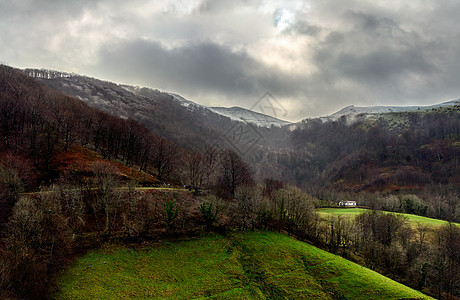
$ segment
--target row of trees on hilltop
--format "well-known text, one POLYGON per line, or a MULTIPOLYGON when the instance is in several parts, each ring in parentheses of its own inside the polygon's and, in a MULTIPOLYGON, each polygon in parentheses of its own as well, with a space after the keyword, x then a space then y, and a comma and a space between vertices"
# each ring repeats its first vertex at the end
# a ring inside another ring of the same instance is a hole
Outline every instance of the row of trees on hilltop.
MULTIPOLYGON (((278 180, 266 179, 263 186, 249 186, 243 185, 238 187, 232 200, 224 201, 213 196, 206 197, 200 209, 207 224, 207 228, 217 227, 230 222, 225 216, 232 216, 232 224, 242 229, 259 229, 285 232, 307 241, 333 253, 340 255, 412 287, 442 299, 456 299, 460 294, 460 275, 457 271, 460 266, 460 227, 451 222, 439 227, 419 223, 414 225, 403 215, 372 210, 365 211, 355 217, 348 217, 332 215, 324 216, 315 212, 314 205, 318 200, 296 187, 284 184, 278 180)), ((408 197, 402 199, 408 209, 412 205, 405 201, 408 197)))
POLYGON ((7 228, 4 241, 6 246, 0 252, 0 285, 23 295, 31 295, 37 292, 46 293, 50 283, 49 278, 60 267, 69 253, 97 246, 104 240, 138 242, 179 234, 195 234, 203 230, 215 230, 222 232, 230 228, 271 230, 290 234, 313 243, 332 252, 342 255, 416 288, 438 294, 439 299, 459 296, 457 270, 460 265, 460 229, 451 223, 437 230, 420 225, 414 228, 402 216, 377 212, 368 212, 351 219, 339 217, 322 218, 315 213, 314 204, 317 200, 296 187, 274 180, 265 180, 264 185, 245 184, 241 183, 236 186, 233 196, 227 199, 211 194, 195 197, 186 192, 154 191, 147 192, 136 191, 130 183, 125 190, 116 190, 117 177, 109 162, 94 165, 94 179, 98 184, 98 190, 70 189, 65 186, 55 187, 54 192, 22 197, 17 203, 7 228))

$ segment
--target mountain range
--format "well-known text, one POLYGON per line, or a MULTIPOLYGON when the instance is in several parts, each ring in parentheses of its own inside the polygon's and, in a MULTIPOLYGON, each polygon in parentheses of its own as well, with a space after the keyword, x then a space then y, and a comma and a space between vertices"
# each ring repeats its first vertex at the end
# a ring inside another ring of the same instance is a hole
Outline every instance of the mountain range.
POLYGON ((460 99, 457 99, 432 105, 424 106, 378 106, 358 107, 353 105, 347 106, 340 110, 332 114, 327 116, 321 117, 321 119, 326 120, 336 120, 342 117, 355 117, 359 115, 367 116, 384 114, 389 113, 414 112, 412 111, 426 111, 431 109, 435 109, 443 107, 447 107, 451 106, 460 105, 460 99))
POLYGON ((251 165, 257 179, 270 178, 278 179, 299 185, 330 186, 339 189, 363 190, 412 188, 430 183, 460 183, 460 174, 456 162, 459 145, 457 140, 460 130, 459 114, 460 100, 455 100, 430 106, 384 106, 362 107, 348 106, 333 114, 320 118, 308 118, 296 123, 292 123, 239 107, 209 107, 195 103, 177 94, 146 88, 117 84, 79 75, 46 70, 26 69, 26 73, 51 88, 71 97, 79 99, 92 107, 118 117, 137 121, 154 133, 185 148, 202 152, 208 147, 231 148, 241 155, 251 165))
MULTIPOLYGON (((360 206, 392 212, 405 213, 458 222, 460 218, 459 188, 460 184, 460 100, 455 100, 430 106, 392 107, 388 106, 362 107, 349 106, 329 116, 307 119, 293 123, 240 107, 209 107, 195 103, 177 94, 146 88, 113 83, 79 75, 55 71, 30 69, 22 70, 0 64, 0 234, 20 232, 0 241, 7 246, 8 270, 7 288, 31 290, 26 282, 36 283, 34 277, 20 277, 27 269, 34 274, 51 274, 45 268, 64 265, 55 255, 68 256, 68 250, 91 248, 112 237, 134 243, 164 236, 185 234, 232 228, 256 228, 283 231, 316 243, 335 253, 340 252, 424 290, 439 291, 435 267, 425 287, 418 285, 422 280, 412 278, 428 265, 435 266, 439 249, 449 249, 439 254, 443 257, 459 252, 450 241, 440 242, 455 225, 450 224, 440 231, 430 247, 422 248, 417 235, 432 233, 418 224, 416 232, 397 215, 373 212, 360 215, 353 223, 338 216, 325 218, 315 214, 315 208, 336 206, 341 201, 355 200, 360 206), (36 251, 16 251, 32 244, 40 246, 36 251), (38 228, 32 239, 28 234, 38 228), (127 184, 128 188, 115 188, 127 184)), ((236 250, 244 267, 253 268, 253 259, 244 247, 236 250)), ((448 283, 458 266, 448 262, 444 280, 448 283)))
MULTIPOLYGON (((177 94, 169 92, 162 92, 154 89, 142 87, 116 84, 77 74, 44 69, 26 69, 27 74, 32 77, 40 79, 49 86, 56 88, 70 96, 74 96, 90 105, 123 118, 133 118, 138 120, 148 118, 149 110, 156 104, 167 104, 163 100, 169 101, 168 105, 172 103, 178 103, 192 113, 197 112, 210 118, 225 117, 233 121, 249 123, 259 127, 269 128, 273 126, 280 127, 306 122, 309 118, 296 123, 287 121, 242 107, 210 107, 196 103, 177 94)), ((382 114, 421 111, 451 106, 460 105, 460 99, 427 106, 370 106, 362 107, 351 105, 345 107, 334 113, 318 118, 323 121, 334 121, 343 117, 353 119, 359 116, 368 117, 382 114)))

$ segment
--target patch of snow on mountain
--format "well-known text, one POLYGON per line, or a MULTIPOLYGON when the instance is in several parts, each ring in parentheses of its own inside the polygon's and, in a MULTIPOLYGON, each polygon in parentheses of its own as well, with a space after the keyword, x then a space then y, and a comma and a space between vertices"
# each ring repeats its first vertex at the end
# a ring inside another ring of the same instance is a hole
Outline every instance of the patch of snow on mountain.
POLYGON ((209 107, 210 110, 221 115, 226 116, 233 120, 238 121, 254 124, 261 127, 269 127, 273 126, 280 127, 291 124, 292 123, 282 120, 266 115, 259 113, 246 109, 239 107, 233 107, 229 108, 221 107, 209 107))
POLYGON ((169 93, 173 98, 174 100, 179 102, 183 106, 188 108, 189 110, 204 109, 229 118, 235 121, 250 123, 262 127, 269 127, 274 126, 281 127, 292 123, 285 121, 259 113, 246 109, 239 107, 226 108, 224 107, 209 107, 195 103, 195 102, 188 100, 181 96, 173 93, 169 93))
POLYGON ((194 110, 197 108, 207 108, 207 107, 196 103, 192 101, 188 100, 181 96, 177 94, 171 93, 168 94, 174 97, 172 98, 183 106, 188 108, 188 109, 193 111, 194 110))
POLYGON ((433 109, 448 106, 460 105, 460 99, 459 99, 428 106, 378 106, 360 107, 356 107, 352 105, 346 107, 328 116, 322 117, 320 119, 327 120, 336 120, 343 116, 350 117, 354 117, 360 115, 372 115, 388 113, 401 112, 408 112, 412 111, 433 109))

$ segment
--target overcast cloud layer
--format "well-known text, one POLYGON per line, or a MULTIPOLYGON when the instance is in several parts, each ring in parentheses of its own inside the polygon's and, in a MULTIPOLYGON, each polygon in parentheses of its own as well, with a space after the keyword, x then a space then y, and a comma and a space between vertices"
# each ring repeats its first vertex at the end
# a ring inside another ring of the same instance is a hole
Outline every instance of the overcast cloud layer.
POLYGON ((240 106, 249 108, 268 90, 289 111, 285 119, 293 120, 329 114, 347 105, 425 105, 460 98, 460 1, 452 0, 413 0, 409 1, 377 0, 266 1, 254 0, 184 0, 148 1, 94 0, 72 1, 46 0, 0 0, 0 61, 12 66, 46 68, 78 73, 117 82, 151 87, 180 94, 193 101, 210 106, 240 106))

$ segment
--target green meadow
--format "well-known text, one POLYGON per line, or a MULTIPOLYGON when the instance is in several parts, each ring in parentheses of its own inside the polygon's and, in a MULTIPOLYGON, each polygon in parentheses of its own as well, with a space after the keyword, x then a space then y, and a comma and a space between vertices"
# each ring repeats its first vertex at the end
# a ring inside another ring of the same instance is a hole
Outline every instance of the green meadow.
MULTIPOLYGON (((412 227, 416 227, 419 224, 429 227, 434 229, 443 225, 447 224, 447 221, 436 219, 415 215, 410 214, 396 213, 404 216, 412 227)), ((317 210, 321 217, 326 217, 331 215, 336 216, 354 217, 362 213, 371 210, 359 208, 323 208, 317 210)), ((460 224, 454 223, 458 226, 460 226, 460 224)))
POLYGON ((64 272, 57 278, 56 289, 53 293, 53 299, 111 299, 134 298, 147 299, 151 298, 180 299, 203 298, 218 299, 418 299, 431 299, 425 295, 379 274, 342 258, 285 235, 276 233, 256 231, 226 235, 209 234, 197 239, 139 247, 109 246, 90 252, 79 258, 64 272))

